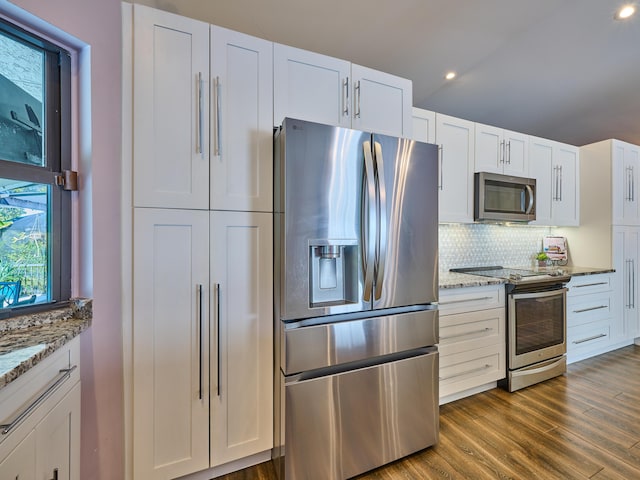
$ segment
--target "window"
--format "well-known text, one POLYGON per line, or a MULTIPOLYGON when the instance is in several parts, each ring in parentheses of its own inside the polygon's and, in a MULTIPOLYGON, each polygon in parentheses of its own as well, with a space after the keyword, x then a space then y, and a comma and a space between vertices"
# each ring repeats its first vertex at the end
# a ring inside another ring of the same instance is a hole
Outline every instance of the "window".
POLYGON ((70 56, 66 51, 13 25, 0 20, 0 315, 5 316, 40 309, 45 305, 68 300, 70 296, 71 226, 70 192, 59 186, 66 177, 62 172, 70 170, 71 127, 70 120, 70 56))

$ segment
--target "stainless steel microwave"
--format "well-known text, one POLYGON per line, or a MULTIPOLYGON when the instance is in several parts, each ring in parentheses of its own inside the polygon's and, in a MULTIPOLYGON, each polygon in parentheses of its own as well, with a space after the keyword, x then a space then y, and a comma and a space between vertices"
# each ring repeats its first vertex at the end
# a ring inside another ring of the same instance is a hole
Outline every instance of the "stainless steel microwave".
POLYGON ((515 222, 529 222, 536 219, 536 180, 534 179, 484 172, 475 173, 474 221, 515 222))

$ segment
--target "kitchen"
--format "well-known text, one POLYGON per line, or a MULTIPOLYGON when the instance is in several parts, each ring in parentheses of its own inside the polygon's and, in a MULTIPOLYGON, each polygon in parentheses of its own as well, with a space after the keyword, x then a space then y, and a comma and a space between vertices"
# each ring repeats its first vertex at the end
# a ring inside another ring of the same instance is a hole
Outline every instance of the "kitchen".
MULTIPOLYGON (((94 224, 94 251, 101 253, 94 258, 94 272, 100 272, 92 282, 85 283, 86 296, 93 296, 96 302, 94 322, 91 334, 93 341, 85 340, 83 351, 88 364, 99 373, 86 375, 89 391, 95 393, 84 396, 84 407, 87 413, 87 426, 83 418, 83 427, 87 432, 82 439, 88 441, 87 454, 83 459, 88 470, 87 478, 98 477, 90 472, 101 472, 105 479, 110 477, 105 473, 115 469, 124 461, 120 455, 130 455, 130 448, 121 453, 121 440, 126 434, 119 429, 131 428, 119 423, 125 407, 118 399, 122 397, 121 367, 122 357, 113 353, 122 350, 121 341, 120 322, 111 320, 121 318, 120 303, 125 304, 125 311, 132 309, 127 305, 128 279, 121 288, 120 274, 110 276, 102 273, 120 270, 121 252, 126 256, 131 246, 120 242, 119 229, 110 228, 101 221, 94 224), (98 383, 92 380, 99 377, 98 383)), ((114 166, 112 158, 118 158, 118 149, 112 145, 119 145, 119 132, 113 132, 109 126, 120 124, 118 106, 114 106, 113 98, 119 98, 119 53, 105 46, 110 43, 108 34, 97 29, 82 21, 75 24, 70 16, 48 12, 46 7, 33 2, 15 2, 91 44, 91 52, 84 50, 85 55, 91 54, 93 73, 90 81, 94 83, 93 92, 105 92, 98 98, 94 98, 94 109, 99 109, 101 115, 94 114, 93 168, 95 181, 91 186, 94 191, 94 218, 100 218, 115 226, 127 219, 114 210, 113 187, 120 184, 119 164, 114 166), (101 47, 106 54, 99 63, 94 60, 101 47)), ((83 5, 78 14, 84 18, 96 18, 96 23, 102 23, 103 18, 109 19, 110 24, 119 25, 119 8, 105 6, 96 12, 83 5)), ((572 240, 570 233, 560 232, 568 237, 571 255, 578 253, 579 243, 572 240)), ((532 255, 540 248, 536 245, 528 254, 532 255)), ((574 264, 597 266, 590 263, 578 263, 574 264)), ((90 272, 84 272, 87 278, 91 278, 90 272)), ((118 31, 119 27, 113 27, 112 32, 118 31)), ((129 188, 125 182, 124 193, 129 188)), ((581 218, 585 215, 585 211, 581 211, 581 218)), ((118 473, 111 478, 119 478, 118 473)))

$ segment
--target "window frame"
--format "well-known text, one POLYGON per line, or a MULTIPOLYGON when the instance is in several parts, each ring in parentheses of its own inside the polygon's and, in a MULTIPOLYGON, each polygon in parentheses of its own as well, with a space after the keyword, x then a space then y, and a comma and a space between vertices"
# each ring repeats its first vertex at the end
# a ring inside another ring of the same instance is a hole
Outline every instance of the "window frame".
POLYGON ((66 170, 71 170, 72 146, 72 98, 71 55, 69 51, 15 25, 0 17, 0 30, 2 34, 33 47, 42 50, 44 54, 44 119, 45 129, 43 153, 46 161, 44 166, 22 164, 14 161, 0 159, 0 178, 7 178, 30 181, 49 185, 50 201, 47 218, 48 242, 48 289, 50 293, 50 300, 42 303, 0 309, 0 318, 4 318, 44 311, 66 305, 71 297, 72 223, 71 192, 57 185, 56 177, 66 170))

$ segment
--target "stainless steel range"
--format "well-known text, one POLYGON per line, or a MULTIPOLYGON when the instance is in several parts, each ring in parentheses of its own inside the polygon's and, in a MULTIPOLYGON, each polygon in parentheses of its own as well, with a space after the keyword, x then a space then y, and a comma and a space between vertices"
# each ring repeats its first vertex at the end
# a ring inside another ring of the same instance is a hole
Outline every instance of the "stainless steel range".
POLYGON ((503 279, 507 280, 506 289, 507 297, 507 368, 505 379, 498 384, 511 392, 562 374, 566 371, 566 284, 571 278, 560 270, 540 272, 532 270, 497 267, 486 267, 451 269, 457 272, 503 279))

